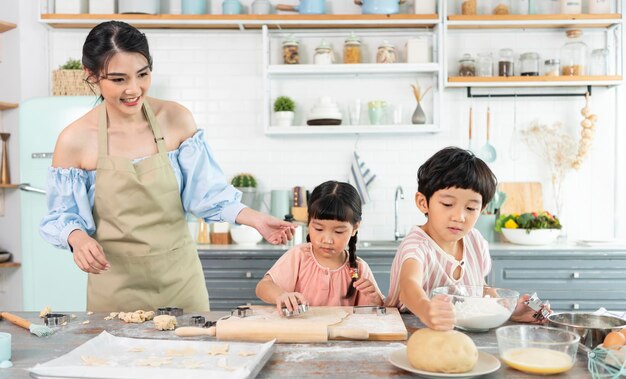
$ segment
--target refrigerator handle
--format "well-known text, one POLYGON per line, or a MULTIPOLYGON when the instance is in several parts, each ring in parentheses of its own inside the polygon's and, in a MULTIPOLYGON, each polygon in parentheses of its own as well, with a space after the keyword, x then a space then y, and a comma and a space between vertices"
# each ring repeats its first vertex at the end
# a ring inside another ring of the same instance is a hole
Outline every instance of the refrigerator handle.
POLYGON ((29 183, 24 183, 19 185, 19 189, 23 191, 29 192, 33 192, 43 194, 45 195, 46 193, 47 192, 43 189, 38 188, 30 186, 29 183))

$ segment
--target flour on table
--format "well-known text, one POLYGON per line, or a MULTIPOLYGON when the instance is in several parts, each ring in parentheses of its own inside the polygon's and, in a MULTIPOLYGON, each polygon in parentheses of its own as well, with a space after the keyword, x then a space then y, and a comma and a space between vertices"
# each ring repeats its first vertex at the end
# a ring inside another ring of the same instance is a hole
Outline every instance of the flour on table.
POLYGON ((193 360, 183 360, 179 366, 179 367, 187 369, 196 369, 202 367, 203 363, 201 361, 193 360))
POLYGON ((87 314, 88 316, 93 315, 94 312, 92 311, 88 311, 87 314))
POLYGON ((146 321, 152 320, 154 316, 154 311, 148 311, 138 310, 134 312, 119 312, 118 318, 128 323, 142 323, 146 321))
POLYGON ((145 349, 142 347, 135 347, 128 350, 130 352, 143 352, 145 349))
POLYGON ((86 325, 84 324, 88 324, 91 322, 88 320, 86 320, 81 323, 83 324, 86 325))
POLYGON ((67 325, 67 321, 64 322, 60 325, 65 326, 67 325))
POLYGON ((226 358, 220 358, 217 363, 217 367, 224 369, 228 371, 234 371, 237 369, 234 367, 232 367, 227 364, 227 362, 226 358))
POLYGON ((70 317, 72 319, 74 319, 78 317, 74 314, 71 314, 70 317))
POLYGON ((109 316, 104 317, 104 320, 111 320, 117 317, 119 313, 120 312, 111 312, 109 315, 109 316))
POLYGON ((134 362, 136 366, 141 366, 158 367, 169 364, 173 361, 171 357, 148 357, 150 358, 139 359, 134 362))
POLYGON ((217 345, 212 348, 213 349, 206 354, 213 356, 218 355, 226 355, 228 354, 229 346, 228 344, 224 344, 220 345, 217 345))
POLYGON ((104 366, 108 365, 108 361, 105 359, 92 356, 81 356, 81 359, 84 365, 89 366, 104 366))
POLYGON ((238 355, 244 357, 256 355, 257 353, 256 351, 252 351, 242 350, 238 352, 238 355))
POLYGON ((39 316, 40 318, 44 318, 49 314, 52 312, 51 308, 50 306, 46 306, 40 311, 39 316))
POLYGON ((174 330, 177 325, 177 321, 175 316, 167 315, 161 315, 154 317, 154 324, 156 329, 159 330, 174 330))
POLYGON ((188 356, 193 355, 197 352, 194 348, 188 347, 190 348, 178 349, 171 349, 167 350, 165 354, 169 357, 180 356, 188 356))

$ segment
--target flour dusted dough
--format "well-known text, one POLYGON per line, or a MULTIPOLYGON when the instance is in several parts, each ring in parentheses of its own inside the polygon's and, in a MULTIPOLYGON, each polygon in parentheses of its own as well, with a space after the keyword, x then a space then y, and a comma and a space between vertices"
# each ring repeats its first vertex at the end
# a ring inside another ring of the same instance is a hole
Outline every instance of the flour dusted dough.
POLYGON ((227 355, 229 350, 229 345, 227 344, 223 344, 221 345, 217 345, 212 348, 213 349, 206 354, 213 356, 218 355, 227 355))
POLYGON ((171 363, 172 359, 171 357, 148 357, 150 358, 140 359, 134 362, 136 366, 140 366, 159 367, 163 365, 166 365, 171 363))
POLYGON ((46 306, 40 311, 39 316, 40 318, 44 318, 49 314, 52 312, 51 308, 50 306, 46 306))
POLYGON ((238 355, 244 357, 256 355, 257 353, 256 351, 252 351, 242 350, 238 352, 238 355))
POLYGON ((175 316, 165 315, 161 315, 154 317, 154 324, 156 329, 159 330, 174 330, 177 325, 177 321, 175 316))
POLYGON ((189 348, 179 349, 170 349, 166 351, 166 355, 169 357, 180 356, 190 356, 195 354, 196 350, 190 347, 189 348))
POLYGON ((203 363, 204 362, 189 359, 187 360, 182 361, 179 367, 187 369, 196 369, 202 367, 203 363))
POLYGON ((436 331, 426 328, 417 331, 412 335, 407 343, 407 355, 411 365, 417 369, 432 372, 455 373, 463 373, 472 370, 478 359, 478 351, 473 341, 466 335, 457 331, 436 331))
POLYGON ((138 310, 134 312, 119 312, 118 318, 128 323, 142 323, 146 321, 152 320, 154 316, 154 311, 148 311, 146 312, 142 310, 138 310))
POLYGON ((108 361, 104 359, 92 356, 81 356, 81 359, 84 365, 89 366, 104 366, 108 365, 108 361))

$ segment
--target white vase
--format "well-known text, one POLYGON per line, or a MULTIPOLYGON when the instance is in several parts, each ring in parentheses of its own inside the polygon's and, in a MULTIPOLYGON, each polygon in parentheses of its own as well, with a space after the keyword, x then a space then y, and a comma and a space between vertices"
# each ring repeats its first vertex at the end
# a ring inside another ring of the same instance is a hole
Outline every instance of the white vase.
POLYGON ((292 126, 295 114, 294 112, 288 111, 282 111, 278 112, 274 112, 274 117, 275 125, 279 127, 285 127, 292 126))

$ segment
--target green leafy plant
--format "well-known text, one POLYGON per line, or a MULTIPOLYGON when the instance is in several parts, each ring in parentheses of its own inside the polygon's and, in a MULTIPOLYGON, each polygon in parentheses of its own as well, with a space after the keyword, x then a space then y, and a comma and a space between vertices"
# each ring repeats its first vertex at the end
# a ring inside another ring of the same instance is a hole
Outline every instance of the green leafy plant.
POLYGON ((255 179, 251 174, 246 173, 242 173, 237 175, 232 179, 231 184, 236 187, 249 187, 256 188, 257 184, 256 180, 255 179))
POLYGON ((295 110, 295 102, 290 98, 286 96, 280 96, 275 100, 274 105, 274 111, 276 112, 287 111, 294 112, 295 110))
POLYGON ((547 211, 540 212, 535 212, 519 214, 512 214, 502 215, 496 220, 495 229, 496 231, 501 232, 501 228, 512 229, 525 229, 528 233, 534 229, 560 229, 562 227, 558 218, 547 211))
POLYGON ((82 65, 80 60, 76 59, 69 58, 67 62, 59 67, 61 68, 59 69, 72 70, 82 70, 82 65))

